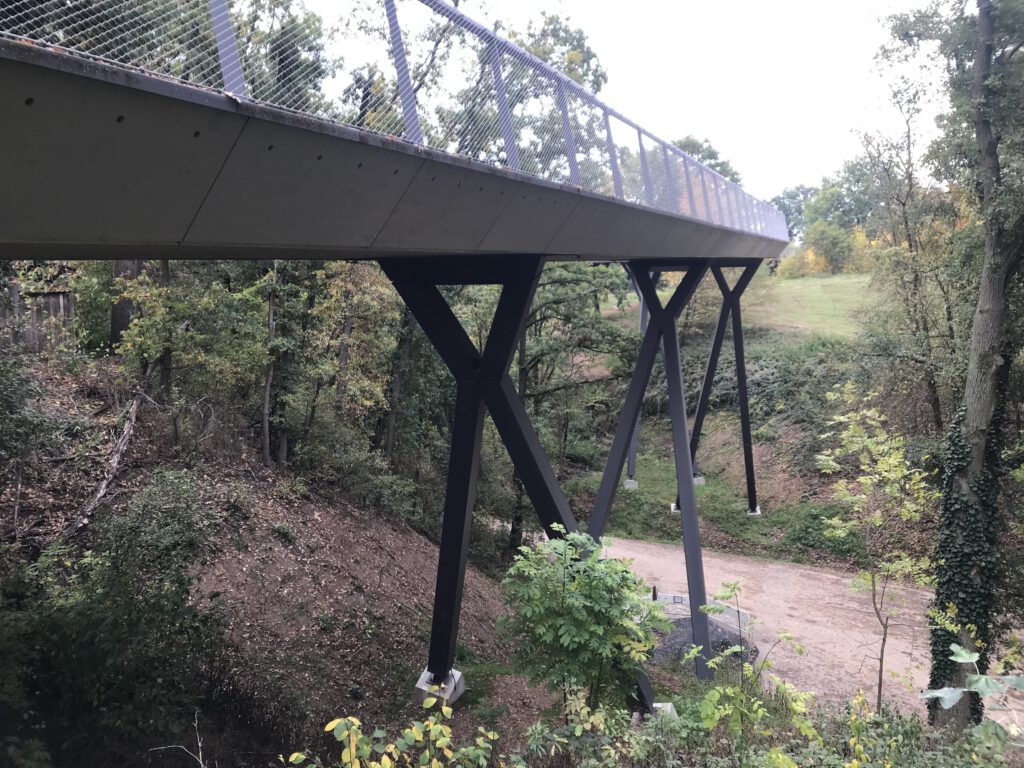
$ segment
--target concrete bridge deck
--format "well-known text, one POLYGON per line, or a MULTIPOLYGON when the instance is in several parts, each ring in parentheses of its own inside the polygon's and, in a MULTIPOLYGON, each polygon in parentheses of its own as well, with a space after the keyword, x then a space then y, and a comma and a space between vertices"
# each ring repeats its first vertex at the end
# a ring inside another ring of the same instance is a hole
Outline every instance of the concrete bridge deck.
POLYGON ((0 258, 318 258, 370 259, 429 254, 530 255, 593 261, 703 259, 763 259, 778 256, 786 242, 677 215, 369 132, 244 100, 152 74, 66 54, 40 44, 0 38, 0 163, 5 181, 0 187, 0 258))

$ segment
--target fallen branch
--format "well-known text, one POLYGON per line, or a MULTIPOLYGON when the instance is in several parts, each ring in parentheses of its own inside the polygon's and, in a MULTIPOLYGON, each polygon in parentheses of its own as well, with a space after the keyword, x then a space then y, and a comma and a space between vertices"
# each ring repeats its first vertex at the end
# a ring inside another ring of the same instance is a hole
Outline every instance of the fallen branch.
POLYGON ((131 443, 137 420, 139 408, 145 396, 145 391, 148 385, 152 368, 150 367, 144 376, 131 402, 124 413, 124 426, 120 435, 114 445, 102 480, 96 490, 71 524, 58 536, 59 540, 66 541, 72 538, 88 525, 93 514, 107 494, 111 484, 118 475, 123 457, 131 443))

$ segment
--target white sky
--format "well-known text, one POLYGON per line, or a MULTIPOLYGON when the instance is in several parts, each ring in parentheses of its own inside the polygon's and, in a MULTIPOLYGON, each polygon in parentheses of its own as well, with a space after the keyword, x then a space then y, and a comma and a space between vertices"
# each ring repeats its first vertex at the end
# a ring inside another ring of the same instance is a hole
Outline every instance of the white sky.
MULTIPOLYGON (((899 131, 899 116, 889 104, 889 89, 873 60, 877 50, 887 40, 886 15, 924 5, 924 0, 732 0, 728 2, 685 0, 491 0, 488 16, 499 15, 521 29, 544 11, 562 14, 584 30, 610 78, 601 95, 604 101, 668 141, 689 134, 709 140, 742 174, 745 189, 767 199, 785 188, 799 184, 815 185, 859 152, 858 132, 899 131)), ((918 121, 924 133, 931 133, 936 106, 929 107, 918 121)), ((479 3, 472 0, 465 5, 468 15, 481 15, 479 3)))
MULTIPOLYGON (((508 28, 524 31, 531 20, 539 21, 543 12, 560 14, 585 31, 609 78, 600 95, 605 102, 663 139, 672 140, 691 134, 710 141, 742 175, 744 189, 767 200, 786 188, 800 184, 814 186, 860 152, 860 133, 881 132, 892 135, 903 130, 898 114, 889 103, 889 88, 874 58, 888 38, 886 16, 925 5, 926 0, 647 0, 462 0, 460 10, 491 28, 497 18, 508 28)), ((934 85, 934 102, 925 105, 917 122, 920 152, 934 132, 934 115, 944 106, 939 87, 934 85)), ((320 13, 329 25, 350 13, 352 0, 305 0, 306 6, 320 13)), ((430 11, 415 0, 398 2, 400 22, 407 29, 430 18, 430 11)), ((356 39, 346 39, 338 53, 353 61, 365 61, 366 49, 356 39)), ((372 46, 379 57, 385 56, 379 41, 372 46)))

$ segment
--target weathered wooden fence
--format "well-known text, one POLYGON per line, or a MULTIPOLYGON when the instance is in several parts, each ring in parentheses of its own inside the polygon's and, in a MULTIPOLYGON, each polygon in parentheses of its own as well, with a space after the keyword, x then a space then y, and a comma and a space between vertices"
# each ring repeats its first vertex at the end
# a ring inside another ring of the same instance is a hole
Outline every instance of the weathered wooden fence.
POLYGON ((72 342, 71 324, 74 316, 74 297, 69 291, 53 291, 42 293, 22 293, 19 284, 11 283, 8 288, 9 302, 0 302, 0 347, 16 347, 27 352, 39 352, 72 342))

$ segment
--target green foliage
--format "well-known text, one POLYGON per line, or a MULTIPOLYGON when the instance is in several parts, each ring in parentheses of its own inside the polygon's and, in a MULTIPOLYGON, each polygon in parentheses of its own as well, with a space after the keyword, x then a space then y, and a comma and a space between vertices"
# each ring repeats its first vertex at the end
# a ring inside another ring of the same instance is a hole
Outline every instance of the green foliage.
MULTIPOLYGON (((989 654, 994 638, 993 616, 997 612, 995 585, 999 582, 1002 567, 999 540, 1003 525, 998 505, 999 486, 992 469, 1001 466, 1001 430, 998 425, 991 430, 986 446, 986 462, 969 495, 960 485, 959 474, 971 457, 962 429, 963 409, 951 424, 944 456, 942 478, 942 500, 939 523, 939 540, 935 555, 942 563, 937 572, 934 606, 945 609, 952 605, 960 628, 941 623, 933 627, 931 635, 932 663, 929 685, 931 689, 944 689, 957 679, 958 664, 948 657, 947 650, 952 644, 966 642, 965 628, 972 628, 972 640, 979 648, 978 674, 988 672, 989 654)), ((982 710, 981 698, 974 691, 970 695, 972 715, 979 722, 982 710)), ((937 710, 937 703, 933 699, 928 706, 933 717, 937 710)))
MULTIPOLYGON (((972 694, 980 699, 990 699, 989 709, 1006 712, 1010 709, 1009 696, 1024 692, 1024 676, 1005 674, 982 674, 978 666, 980 653, 966 649, 955 643, 951 643, 949 660, 966 668, 963 686, 949 686, 936 690, 927 690, 921 694, 932 705, 938 704, 944 709, 949 709, 958 703, 965 694, 972 694)), ((996 720, 987 719, 973 727, 972 733, 976 740, 976 752, 998 763, 1003 762, 1003 757, 1008 750, 1018 750, 1024 748, 1024 731, 1015 720, 1004 725, 996 720)))
POLYGON ((805 245, 827 261, 830 271, 834 274, 840 273, 852 261, 854 248, 852 234, 838 225, 818 218, 808 225, 804 239, 805 245))
POLYGON ((869 591, 882 636, 878 660, 877 710, 882 708, 885 645, 891 621, 899 615, 887 600, 887 590, 891 582, 912 581, 922 586, 934 584, 933 565, 928 557, 913 557, 899 550, 891 537, 881 537, 880 532, 901 522, 919 524, 923 516, 930 514, 938 501, 938 493, 926 472, 912 465, 906 454, 906 440, 886 429, 885 418, 871 403, 875 396, 862 397, 852 384, 829 396, 843 403, 846 411, 832 419, 831 425, 837 431, 824 437, 836 441, 836 446, 825 450, 817 458, 819 467, 824 474, 840 476, 833 488, 833 498, 849 508, 849 516, 826 519, 826 535, 838 539, 857 538, 863 542, 866 555, 865 567, 854 582, 854 587, 869 591))
POLYGON ((222 639, 219 612, 193 595, 191 565, 217 527, 220 519, 197 502, 194 480, 186 472, 160 472, 119 514, 108 514, 96 523, 96 539, 91 549, 82 552, 67 544, 54 544, 44 550, 38 560, 4 580, 0 602, 0 711, 10 707, 27 715, 7 721, 14 728, 46 724, 45 734, 61 744, 133 741, 156 728, 165 733, 170 724, 184 721, 212 678, 222 639))
POLYGON ((457 747, 451 728, 446 722, 452 718, 453 710, 441 698, 430 696, 424 700, 424 707, 430 714, 423 720, 414 720, 394 740, 379 728, 368 735, 363 730, 360 720, 351 716, 333 720, 325 726, 324 732, 332 735, 342 748, 338 761, 323 761, 318 758, 308 758, 304 753, 294 752, 286 759, 279 755, 281 765, 302 766, 342 766, 346 768, 405 768, 411 766, 424 766, 428 768, 482 768, 490 764, 494 744, 499 735, 480 726, 473 743, 457 747))
POLYGON ((27 460, 33 451, 46 442, 50 422, 41 412, 32 406, 31 402, 42 394, 41 388, 26 371, 16 355, 1 355, 0 360, 0 490, 16 465, 27 460))
MULTIPOLYGON (((771 735, 765 724, 770 712, 765 700, 763 679, 772 667, 771 654, 779 645, 786 644, 799 655, 803 655, 803 648, 790 634, 780 634, 778 639, 755 663, 745 659, 747 651, 742 645, 730 646, 708 661, 708 667, 716 672, 715 684, 704 694, 699 706, 701 722, 710 733, 722 723, 732 743, 740 766, 754 765, 750 760, 751 748, 755 738, 771 735)), ((808 715, 813 696, 771 675, 775 690, 775 699, 782 707, 788 725, 808 741, 821 740, 808 715)), ((723 589, 712 597, 714 602, 700 608, 706 614, 723 614, 726 604, 732 602, 739 617, 740 605, 739 598, 740 582, 723 584, 723 589)), ((689 661, 702 651, 696 646, 684 661, 689 661)), ((737 630, 742 634, 743 626, 738 623, 737 630)))
POLYGON ((282 540, 285 544, 294 544, 297 539, 297 535, 291 527, 284 523, 280 523, 272 526, 272 532, 282 540))
POLYGON ((648 588, 622 561, 601 559, 601 545, 584 533, 574 532, 520 550, 503 583, 504 598, 512 613, 502 628, 516 643, 516 655, 520 665, 533 681, 546 683, 552 690, 586 689, 591 708, 603 701, 617 701, 633 686, 637 666, 647 659, 655 644, 654 630, 668 628, 662 607, 649 600, 648 588))

